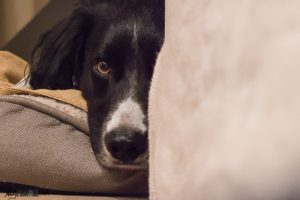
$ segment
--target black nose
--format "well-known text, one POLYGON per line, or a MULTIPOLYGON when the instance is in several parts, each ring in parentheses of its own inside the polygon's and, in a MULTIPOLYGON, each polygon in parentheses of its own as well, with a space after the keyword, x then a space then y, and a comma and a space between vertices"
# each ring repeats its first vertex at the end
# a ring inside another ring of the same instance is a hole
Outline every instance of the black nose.
POLYGON ((138 156, 142 155, 147 149, 148 144, 147 143, 147 135, 133 130, 127 129, 122 128, 122 129, 115 130, 107 134, 104 139, 106 147, 112 156, 117 159, 125 163, 131 162, 135 160, 138 156))

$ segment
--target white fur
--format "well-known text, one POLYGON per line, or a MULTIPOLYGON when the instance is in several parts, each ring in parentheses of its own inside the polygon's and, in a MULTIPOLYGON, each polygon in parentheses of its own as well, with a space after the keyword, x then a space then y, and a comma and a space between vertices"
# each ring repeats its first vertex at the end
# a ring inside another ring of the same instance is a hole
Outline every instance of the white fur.
POLYGON ((26 77, 25 77, 18 82, 15 86, 17 88, 32 89, 31 85, 29 84, 29 80, 27 75, 26 77))
POLYGON ((130 97, 125 100, 121 102, 111 116, 110 120, 107 123, 105 133, 107 133, 113 130, 118 127, 123 126, 129 127, 135 129, 139 131, 144 135, 147 130, 147 128, 145 124, 144 125, 145 116, 141 108, 141 106, 130 97))

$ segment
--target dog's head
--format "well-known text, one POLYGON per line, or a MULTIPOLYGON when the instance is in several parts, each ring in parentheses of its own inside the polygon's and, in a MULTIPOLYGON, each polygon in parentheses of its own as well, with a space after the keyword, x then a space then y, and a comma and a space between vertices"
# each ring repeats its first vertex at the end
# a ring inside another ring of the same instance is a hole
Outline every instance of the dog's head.
POLYGON ((147 166, 147 153, 148 147, 147 136, 148 132, 147 115, 147 106, 149 88, 155 62, 163 42, 164 36, 164 0, 86 0, 81 3, 71 16, 54 27, 43 35, 34 51, 30 75, 30 83, 33 88, 65 89, 76 88, 81 90, 88 104, 88 116, 92 147, 100 163, 110 167, 139 168, 147 166))

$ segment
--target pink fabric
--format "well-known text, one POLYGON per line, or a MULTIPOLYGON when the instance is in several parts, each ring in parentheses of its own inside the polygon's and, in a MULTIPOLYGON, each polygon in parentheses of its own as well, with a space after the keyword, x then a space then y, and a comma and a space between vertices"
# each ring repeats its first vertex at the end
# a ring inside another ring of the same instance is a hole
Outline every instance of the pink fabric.
POLYGON ((300 1, 294 0, 280 1, 258 0, 167 0, 166 25, 166 41, 155 72, 150 98, 150 177, 151 199, 166 200, 199 199, 203 200, 280 199, 300 199, 300 87, 300 1))

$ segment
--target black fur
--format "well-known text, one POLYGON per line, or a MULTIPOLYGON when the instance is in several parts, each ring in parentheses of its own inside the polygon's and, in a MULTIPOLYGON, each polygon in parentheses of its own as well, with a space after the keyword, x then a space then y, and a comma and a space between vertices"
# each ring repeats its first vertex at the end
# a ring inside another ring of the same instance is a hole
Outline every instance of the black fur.
POLYGON ((134 69, 137 73, 137 78, 138 86, 135 100, 141 103, 143 111, 147 113, 147 105, 150 82, 157 55, 161 48, 164 38, 164 0, 83 0, 74 11, 72 15, 55 26, 43 35, 33 52, 30 75, 30 85, 36 89, 42 88, 55 89, 80 89, 88 104, 88 117, 92 146, 95 153, 101 155, 102 145, 103 145, 101 136, 104 122, 111 110, 115 109, 116 103, 125 96, 131 83, 130 77, 134 69), (93 66, 101 61, 106 61, 112 68, 111 76, 109 80, 98 76, 93 72, 93 66), (135 27, 137 31, 137 38, 134 38, 133 30, 135 27))

